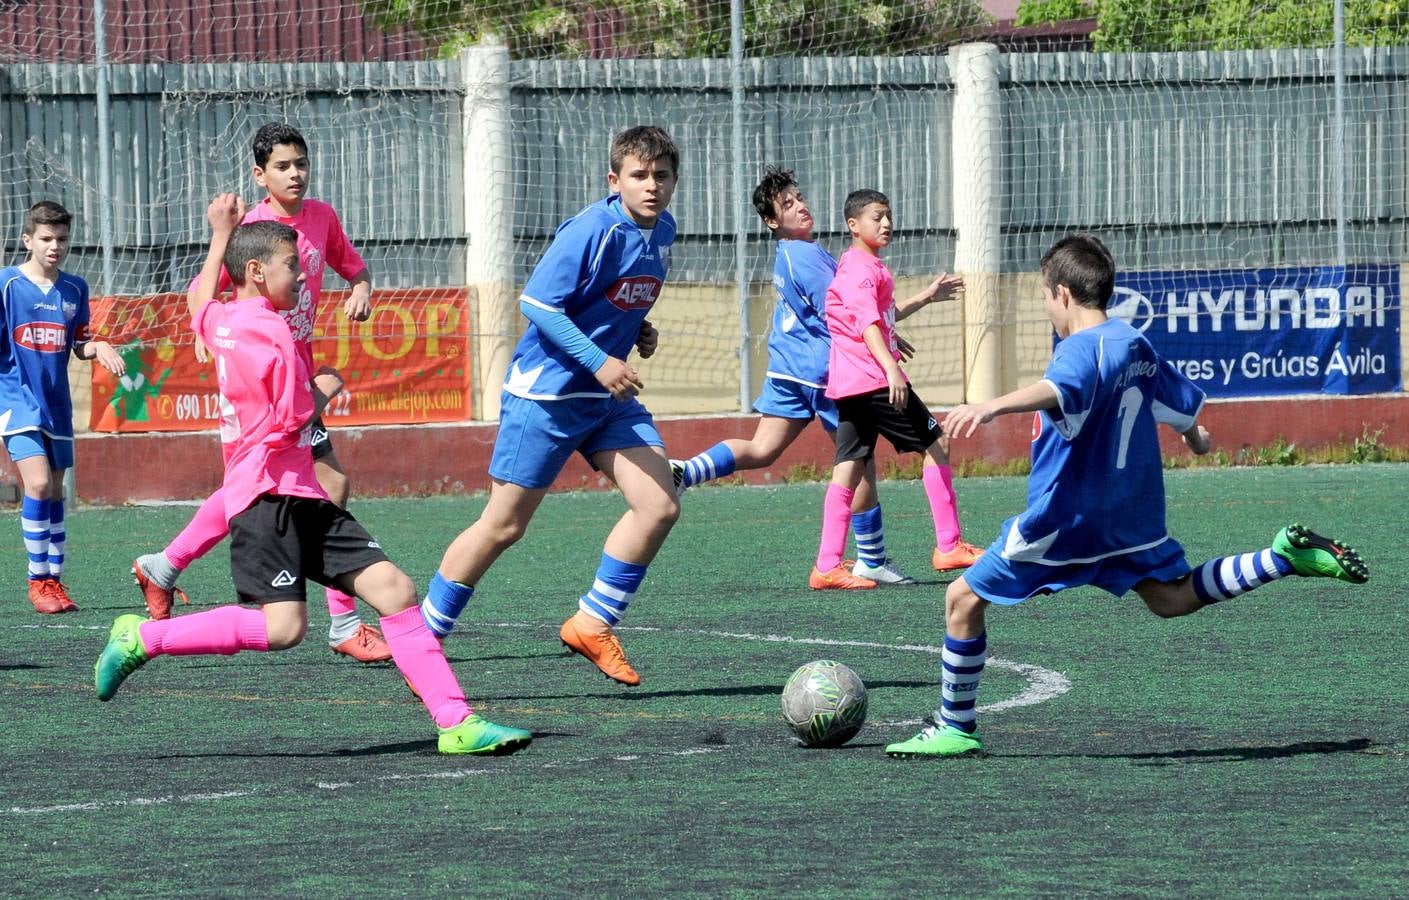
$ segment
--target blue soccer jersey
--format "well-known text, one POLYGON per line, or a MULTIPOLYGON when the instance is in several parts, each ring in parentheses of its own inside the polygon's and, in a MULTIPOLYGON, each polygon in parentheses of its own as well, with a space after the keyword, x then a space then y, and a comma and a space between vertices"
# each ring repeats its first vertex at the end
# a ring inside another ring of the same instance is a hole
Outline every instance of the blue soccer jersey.
MULTIPOLYGON (((676 235, 675 221, 667 211, 660 215, 653 229, 643 230, 626 215, 616 194, 587 207, 561 225, 552 242, 532 272, 520 302, 565 315, 605 355, 625 360, 638 338, 641 324, 658 298, 668 270, 668 249, 676 235)), ((531 323, 516 346, 504 387, 508 393, 531 400, 551 400, 610 397, 609 393, 574 355, 531 323)))
POLYGON ((828 252, 815 242, 796 240, 779 240, 776 252, 773 283, 778 298, 768 342, 769 356, 768 377, 795 381, 814 388, 826 387, 829 362, 830 338, 825 315, 826 292, 837 269, 837 263, 828 252))
POLYGON ((1027 510, 1012 520, 1004 539, 1003 557, 1014 560, 1053 565, 1094 562, 1114 555, 1142 551, 1167 541, 1163 473, 1156 424, 1164 423, 1181 432, 1193 426, 1205 396, 1195 384, 1159 357, 1145 337, 1122 320, 1115 319, 1077 332, 1057 344, 1043 380, 1057 391, 1059 409, 1039 411, 1034 418, 1027 510))
POLYGON ((68 378, 69 355, 75 342, 88 340, 89 292, 85 280, 63 272, 52 287, 39 287, 14 266, 0 270, 0 297, 6 325, 0 340, 0 434, 7 435, 37 430, 52 438, 71 440, 73 436, 73 414, 68 378))

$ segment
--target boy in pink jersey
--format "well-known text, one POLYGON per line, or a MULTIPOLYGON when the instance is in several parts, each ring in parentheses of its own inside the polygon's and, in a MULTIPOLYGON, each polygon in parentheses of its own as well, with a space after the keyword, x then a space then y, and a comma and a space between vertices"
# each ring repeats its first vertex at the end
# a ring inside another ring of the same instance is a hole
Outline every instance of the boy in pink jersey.
POLYGON ((817 560, 808 582, 815 590, 827 587, 848 574, 841 563, 853 495, 874 453, 878 437, 884 435, 898 451, 924 453, 923 481, 937 536, 931 564, 939 572, 970 567, 983 551, 961 540, 949 461, 941 442, 942 432, 924 403, 913 393, 899 364, 901 357, 894 324, 932 302, 955 299, 963 290, 962 278, 947 274, 935 279, 924 291, 897 304, 893 296, 894 280, 878 254, 891 240, 892 220, 888 197, 875 190, 858 190, 846 197, 845 214, 853 245, 842 256, 826 297, 827 326, 832 339, 827 396, 836 402, 839 419, 833 477, 824 502, 822 532, 817 560))
MULTIPOLYGON (((253 142, 255 181, 268 192, 265 199, 247 212, 245 222, 276 221, 293 227, 298 234, 299 257, 306 276, 294 308, 283 313, 297 348, 311 371, 313 367, 312 335, 325 271, 331 266, 353 286, 343 312, 350 320, 363 321, 370 315, 371 280, 366 265, 345 234, 332 206, 305 196, 310 168, 306 142, 299 132, 286 124, 270 123, 258 130, 253 142)), ((144 555, 134 561, 133 572, 153 619, 169 616, 178 575, 226 536, 221 499, 218 492, 203 504, 186 528, 161 553, 144 555)), ((334 651, 365 663, 389 660, 391 655, 379 631, 359 621, 353 598, 336 589, 328 589, 330 619, 329 644, 334 651)), ((334 503, 345 507, 351 487, 320 418, 314 423, 312 451, 318 480, 334 503)), ((229 274, 222 272, 219 287, 222 292, 231 286, 229 274)), ((201 299, 193 290, 189 297, 193 316, 201 299)), ((207 350, 197 337, 197 356, 204 362, 207 350)))
POLYGON ((132 614, 118 617, 95 667, 95 687, 100 701, 109 701, 132 671, 159 655, 230 655, 242 650, 282 650, 298 645, 307 630, 306 579, 362 597, 377 610, 395 665, 427 708, 439 729, 438 748, 443 753, 509 754, 530 744, 531 733, 490 723, 472 712, 437 640, 421 619, 415 586, 348 511, 332 503, 317 479, 310 449, 312 425, 328 401, 343 387, 337 371, 323 367, 310 385, 310 369, 285 320, 277 313, 295 308, 304 280, 294 228, 273 221, 240 224, 245 204, 231 193, 213 199, 207 213, 212 229, 210 249, 196 289, 200 296, 213 297, 222 260, 234 283, 235 297, 229 304, 208 299, 195 314, 192 325, 215 356, 222 405, 233 427, 221 433, 227 448, 221 498, 231 537, 232 577, 242 605, 228 605, 175 619, 147 620, 132 614))

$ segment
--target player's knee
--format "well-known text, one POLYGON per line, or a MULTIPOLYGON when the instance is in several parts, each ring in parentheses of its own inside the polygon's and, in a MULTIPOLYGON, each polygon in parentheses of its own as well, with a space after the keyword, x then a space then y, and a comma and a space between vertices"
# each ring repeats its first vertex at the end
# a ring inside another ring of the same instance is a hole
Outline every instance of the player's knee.
POLYGON ((394 614, 410 608, 418 604, 419 599, 414 581, 405 573, 398 569, 388 578, 384 589, 385 607, 393 611, 387 614, 394 614))
POLYGON ((53 495, 56 483, 62 490, 61 482, 55 483, 47 473, 43 475, 33 475, 23 480, 23 488, 26 495, 34 499, 47 500, 55 499, 53 495))
POLYGON ((634 512, 650 521, 653 525, 667 529, 674 526, 681 513, 681 506, 678 497, 672 492, 668 493, 663 491, 642 505, 638 506, 634 512))
POLYGON ((275 651, 290 649, 301 643, 306 633, 307 627, 306 618, 301 617, 297 618, 281 616, 270 617, 266 615, 266 630, 269 649, 275 651))
POLYGON ((968 632, 973 626, 981 627, 983 601, 968 586, 961 577, 950 584, 946 590, 945 602, 946 616, 946 628, 951 631, 958 630, 968 632))

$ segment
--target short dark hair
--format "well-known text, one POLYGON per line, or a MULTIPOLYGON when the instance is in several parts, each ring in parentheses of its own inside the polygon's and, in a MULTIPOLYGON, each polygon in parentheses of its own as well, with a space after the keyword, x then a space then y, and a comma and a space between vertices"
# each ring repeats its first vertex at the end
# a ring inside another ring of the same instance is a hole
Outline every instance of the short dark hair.
POLYGON ((29 208, 24 219, 23 235, 33 236, 39 226, 45 226, 56 227, 60 226, 71 227, 72 215, 68 210, 57 202, 45 200, 37 202, 29 208))
POLYGON ((768 166, 762 180, 755 189, 752 196, 752 202, 759 215, 765 222, 769 219, 777 219, 778 213, 776 202, 790 189, 796 189, 798 185, 792 170, 776 166, 768 166))
POLYGON ((275 145, 296 145, 306 157, 308 150, 308 145, 301 133, 290 125, 278 122, 265 124, 257 131, 252 143, 252 147, 255 164, 262 168, 266 165, 275 145))
POLYGON ((668 133, 658 126, 633 126, 617 133, 613 138, 610 150, 610 166, 613 173, 619 174, 625 159, 628 155, 633 155, 643 162, 668 159, 674 174, 679 175, 679 152, 673 140, 668 133))
POLYGON ((890 208, 890 201, 884 193, 873 189, 860 189, 851 192, 846 198, 844 206, 844 217, 849 220, 857 217, 866 206, 876 202, 890 208))
POLYGON ((245 281, 245 268, 248 261, 257 260, 263 263, 269 262, 280 246, 286 243, 297 247, 298 234, 292 227, 282 223, 267 220, 241 224, 235 229, 228 242, 223 260, 225 268, 235 286, 242 286, 245 281))
POLYGON ((1055 292, 1058 286, 1066 286, 1078 305, 1104 311, 1113 295, 1116 267, 1113 257, 1105 245, 1094 235, 1087 233, 1076 233, 1060 239, 1041 258, 1041 275, 1048 290, 1055 292))

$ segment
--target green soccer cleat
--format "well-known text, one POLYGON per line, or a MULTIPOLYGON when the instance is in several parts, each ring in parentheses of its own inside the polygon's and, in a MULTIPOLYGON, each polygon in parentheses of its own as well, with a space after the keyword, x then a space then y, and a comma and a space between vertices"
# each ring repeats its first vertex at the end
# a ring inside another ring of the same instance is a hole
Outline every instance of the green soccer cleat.
POLYGON ((528 746, 533 738, 531 732, 521 729, 499 725, 472 713, 464 721, 453 727, 440 729, 438 741, 438 752, 446 754, 465 754, 508 755, 528 746))
POLYGON ((1369 576, 1368 567, 1355 550, 1339 542, 1322 536, 1299 524, 1292 524, 1283 529, 1273 540, 1272 551, 1287 560, 1298 575, 1313 577, 1330 577, 1357 584, 1367 583, 1369 576))
POLYGON ((116 693, 118 688, 129 675, 149 660, 138 633, 138 627, 145 619, 133 613, 117 617, 113 624, 108 642, 95 664, 95 685, 98 697, 102 701, 109 701, 116 693))
POLYGON ((940 727, 931 726, 927 727, 909 740, 888 745, 885 749, 886 754, 895 758, 910 758, 926 756, 948 757, 965 755, 981 751, 982 745, 977 732, 969 733, 950 725, 944 725, 940 727))

